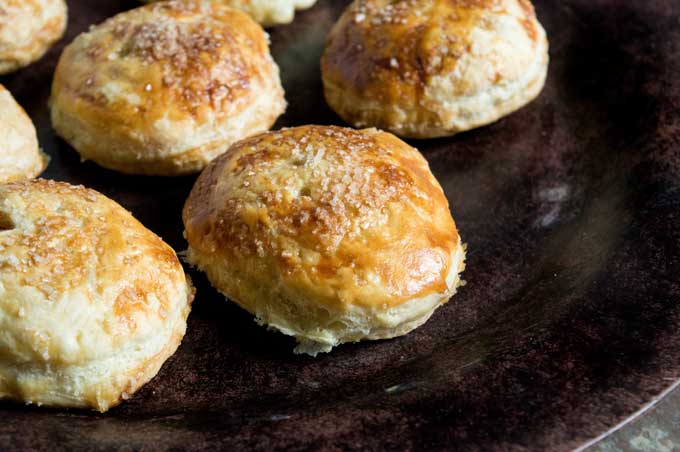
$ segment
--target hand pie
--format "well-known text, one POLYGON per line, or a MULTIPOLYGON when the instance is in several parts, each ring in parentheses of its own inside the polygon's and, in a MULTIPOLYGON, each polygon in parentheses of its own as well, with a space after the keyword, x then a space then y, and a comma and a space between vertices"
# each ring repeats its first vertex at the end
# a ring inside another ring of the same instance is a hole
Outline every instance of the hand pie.
POLYGON ((78 151, 83 159, 92 160, 102 166, 125 173, 170 176, 199 172, 211 160, 228 149, 233 142, 269 129, 286 107, 278 69, 270 55, 267 35, 261 27, 245 14, 227 7, 216 1, 168 1, 156 3, 122 13, 76 38, 64 51, 57 67, 50 101, 52 122, 56 131, 78 151))
POLYGON ((16 102, 9 91, 0 85, 0 137, 0 184, 17 180, 34 178, 44 171, 49 159, 40 151, 35 128, 31 120, 22 108, 16 102))
POLYGON ((369 339, 383 339, 403 335, 424 323, 437 307, 449 300, 459 286, 465 253, 444 193, 421 154, 391 134, 372 129, 360 131, 335 127, 307 126, 263 134, 240 142, 210 164, 197 181, 184 207, 185 235, 189 244, 188 261, 205 272, 216 289, 254 315, 259 323, 297 338, 299 353, 327 352, 338 344, 369 339))
POLYGON ((166 359, 174 353, 184 336, 193 290, 173 250, 159 238, 144 227, 119 205, 95 191, 51 181, 37 181, 0 185, 0 397, 47 406, 92 408, 102 412, 128 398, 155 375, 166 359))
POLYGON ((356 0, 347 9, 329 35, 321 66, 326 99, 331 107, 346 121, 358 127, 374 126, 409 138, 431 138, 451 135, 491 123, 525 105, 538 95, 545 82, 548 65, 548 44, 544 30, 537 20, 531 3, 527 0, 356 0))

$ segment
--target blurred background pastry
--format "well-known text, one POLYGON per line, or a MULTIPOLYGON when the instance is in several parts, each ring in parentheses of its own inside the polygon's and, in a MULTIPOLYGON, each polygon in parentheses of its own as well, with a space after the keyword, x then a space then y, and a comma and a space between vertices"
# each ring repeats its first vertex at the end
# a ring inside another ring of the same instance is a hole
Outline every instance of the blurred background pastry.
MULTIPOLYGON (((280 24, 287 24, 292 22, 294 18, 296 10, 307 9, 315 4, 317 0, 220 0, 226 5, 243 11, 250 15, 255 20, 264 26, 272 26, 280 24)), ((146 3, 150 3, 159 0, 141 0, 146 3)))
POLYGON ((529 0, 493 0, 465 1, 435 0, 356 0, 348 7, 332 30, 328 38, 321 65, 326 99, 331 107, 345 120, 357 127, 373 126, 390 131, 402 137, 429 138, 451 135, 491 123, 527 104, 539 94, 545 82, 548 65, 548 41, 529 0))
POLYGON ((226 7, 218 1, 167 1, 152 4, 122 13, 80 35, 64 50, 56 70, 50 102, 52 123, 56 131, 78 151, 83 159, 92 160, 102 166, 126 173, 154 175, 179 175, 197 172, 236 141, 269 129, 286 107, 278 69, 269 52, 268 38, 264 30, 245 13, 226 7))
POLYGON ((391 134, 373 129, 361 130, 334 127, 306 126, 267 133, 238 143, 211 164, 198 179, 184 209, 185 235, 189 244, 188 261, 206 273, 212 284, 224 295, 254 315, 259 323, 297 338, 297 352, 315 355, 342 343, 402 336, 422 324, 456 292, 464 265, 465 252, 442 189, 420 153, 391 134))
POLYGON ((67 20, 67 7, 64 0, 1 0, 0 5, 0 75, 14 71, 31 63, 42 57, 45 53, 63 34, 66 28, 67 20))
POLYGON ((0 183, 33 178, 39 175, 47 167, 48 159, 40 150, 35 128, 31 120, 5 87, 0 84, 0 183))

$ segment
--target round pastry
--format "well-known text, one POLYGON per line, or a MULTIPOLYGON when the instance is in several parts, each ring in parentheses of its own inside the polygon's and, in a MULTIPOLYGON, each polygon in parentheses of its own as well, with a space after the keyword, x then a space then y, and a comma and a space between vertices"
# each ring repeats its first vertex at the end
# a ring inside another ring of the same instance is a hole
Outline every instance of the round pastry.
POLYGON ((25 66, 41 58, 45 53, 63 34, 66 28, 67 18, 67 7, 64 0, 3 0, 0 4, 0 75, 8 73, 25 66))
POLYGON ((335 127, 307 126, 263 134, 235 144, 229 151, 212 162, 197 181, 185 205, 183 215, 189 262, 205 272, 215 288, 255 316, 257 322, 298 339, 297 353, 327 352, 340 343, 402 336, 425 322, 433 312, 455 293, 464 264, 464 251, 444 193, 421 154, 393 135, 373 129, 359 131, 335 127))
POLYGON ((45 168, 48 162, 47 157, 40 151, 35 128, 31 120, 22 108, 16 102, 9 91, 0 84, 0 125, 0 184, 16 180, 33 178, 39 175, 45 168))
MULTIPOLYGON (((290 23, 294 20, 295 11, 309 8, 315 4, 317 0, 220 0, 225 4, 233 8, 238 9, 247 13, 255 20, 264 26, 271 26, 290 23)), ((150 3, 159 0, 141 0, 146 3, 150 3)))
POLYGON ((268 37, 262 28, 245 14, 212 1, 168 1, 153 4, 122 13, 76 38, 64 51, 57 67, 50 100, 52 121, 56 131, 80 153, 82 158, 92 160, 102 166, 126 173, 156 175, 180 175, 200 171, 211 160, 228 149, 233 142, 269 129, 276 119, 286 109, 278 69, 269 52, 268 37))
POLYGON ((532 4, 527 0, 356 0, 344 13, 329 35, 322 59, 322 73, 326 99, 331 107, 346 121, 359 127, 374 126, 391 131, 400 136, 415 138, 431 138, 451 135, 493 122, 527 104, 539 94, 545 82, 548 64, 548 44, 544 30, 536 18, 532 4))
POLYGON ((38 180, 0 185, 0 397, 42 405, 65 407, 89 407, 103 412, 129 397, 156 374, 164 361, 174 353, 184 336, 193 290, 174 251, 115 202, 92 190, 51 181, 38 180))

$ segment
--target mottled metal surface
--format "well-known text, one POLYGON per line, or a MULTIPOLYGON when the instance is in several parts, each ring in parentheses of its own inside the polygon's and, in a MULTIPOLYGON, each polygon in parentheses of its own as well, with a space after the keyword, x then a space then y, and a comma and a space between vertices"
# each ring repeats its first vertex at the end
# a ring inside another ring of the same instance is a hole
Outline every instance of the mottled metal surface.
MULTIPOLYGON (((449 139, 417 142, 444 188, 469 251, 466 288, 423 327, 401 339, 343 346, 316 359, 292 354, 293 341, 257 326, 249 315, 223 300, 200 275, 193 273, 199 291, 183 345, 155 379, 128 402, 105 415, 0 404, 0 449, 67 450, 237 450, 385 450, 567 450, 591 440, 634 413, 680 378, 680 4, 675 0, 539 0, 536 9, 550 36, 552 61, 547 88, 535 103, 494 125, 449 139)), ((185 249, 179 212, 194 180, 126 177, 80 162, 76 154, 52 133, 45 106, 59 46, 37 65, 0 79, 27 109, 39 127, 41 143, 53 161, 45 176, 88 185, 116 199, 178 250, 185 249)), ((346 2, 321 0, 315 8, 299 15, 294 25, 272 30, 273 51, 282 71, 290 108, 278 125, 340 122, 323 102, 318 65, 323 38, 346 2)), ((133 2, 70 0, 71 20, 67 41, 96 21, 133 6, 133 2)))
POLYGON ((680 450, 680 392, 676 384, 670 393, 661 398, 658 403, 620 428, 615 432, 607 435, 602 441, 597 441, 593 447, 589 449, 593 452, 674 452, 680 450))

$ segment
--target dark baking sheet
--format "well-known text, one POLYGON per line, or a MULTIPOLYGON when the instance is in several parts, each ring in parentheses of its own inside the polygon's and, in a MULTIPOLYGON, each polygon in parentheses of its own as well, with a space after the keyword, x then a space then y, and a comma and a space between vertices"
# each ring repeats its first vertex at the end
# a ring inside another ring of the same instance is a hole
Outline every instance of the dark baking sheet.
MULTIPOLYGON (((184 343, 158 376, 131 400, 105 415, 0 404, 0 449, 71 450, 214 450, 218 449, 361 450, 564 450, 582 445, 641 409, 680 378, 680 4, 675 0, 537 0, 537 13, 550 35, 552 60, 547 88, 535 103, 494 125, 449 139, 416 142, 444 187, 468 250, 467 286, 423 327, 401 339, 344 346, 317 358, 292 355, 293 341, 257 326, 249 315, 221 299, 201 275, 191 271, 199 290, 184 343)), ((63 43, 38 64, 0 79, 26 108, 38 126, 41 144, 53 160, 44 177, 85 184, 117 200, 179 251, 184 249, 180 211, 194 179, 125 177, 85 163, 50 129, 46 104, 53 70, 63 43)), ((290 107, 278 126, 342 123, 323 102, 318 64, 325 34, 347 2, 322 0, 314 9, 300 14, 293 25, 272 30, 273 54, 280 65, 290 107)), ((70 0, 71 20, 66 42, 92 24, 136 4, 128 1, 70 0)))

